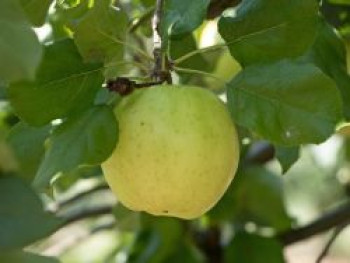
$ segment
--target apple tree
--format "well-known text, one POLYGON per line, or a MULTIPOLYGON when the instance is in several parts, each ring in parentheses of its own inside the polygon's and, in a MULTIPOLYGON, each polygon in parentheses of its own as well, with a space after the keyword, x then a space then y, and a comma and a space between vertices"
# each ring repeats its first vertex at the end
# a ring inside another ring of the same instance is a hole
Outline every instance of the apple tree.
POLYGON ((350 2, 345 0, 105 0, 0 0, 0 263, 100 262, 210 262, 273 263, 288 262, 284 250, 290 245, 328 231, 335 231, 316 262, 320 262, 326 257, 333 242, 350 221, 350 105, 350 78, 348 73, 347 54, 350 20, 350 2), (288 207, 286 199, 297 200, 300 196, 300 189, 310 192, 322 209, 309 223, 301 223, 288 207), (333 165, 325 167, 314 162, 305 167, 305 151, 336 137, 339 146, 335 156, 326 153, 326 159, 334 159, 333 165), (71 252, 83 240, 102 233, 108 234, 78 255, 71 252), (320 180, 314 173, 322 173, 326 179, 320 180), (97 247, 108 244, 102 253, 97 247), (288 180, 298 186, 294 190, 288 180))

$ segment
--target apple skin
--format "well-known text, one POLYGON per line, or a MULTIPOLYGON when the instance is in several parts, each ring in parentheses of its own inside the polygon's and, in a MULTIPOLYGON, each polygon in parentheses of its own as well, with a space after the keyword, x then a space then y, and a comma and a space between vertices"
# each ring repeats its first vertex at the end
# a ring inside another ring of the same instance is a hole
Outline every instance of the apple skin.
POLYGON ((215 205, 225 192, 232 180, 237 169, 239 158, 239 144, 236 130, 225 105, 212 93, 199 87, 185 86, 164 85, 138 90, 123 99, 117 107, 115 112, 119 122, 119 142, 113 154, 102 166, 105 177, 108 183, 120 202, 130 209, 136 211, 144 211, 157 216, 168 216, 186 219, 193 219, 202 215, 215 205))

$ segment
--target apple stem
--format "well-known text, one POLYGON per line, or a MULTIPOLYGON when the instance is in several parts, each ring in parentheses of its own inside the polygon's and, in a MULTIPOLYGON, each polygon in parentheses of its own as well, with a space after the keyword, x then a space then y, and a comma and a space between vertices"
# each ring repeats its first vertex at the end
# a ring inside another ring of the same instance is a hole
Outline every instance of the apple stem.
POLYGON ((177 65, 187 60, 196 55, 205 53, 215 51, 222 49, 227 48, 229 43, 225 43, 223 44, 219 44, 203 48, 192 51, 174 60, 174 64, 177 65))
POLYGON ((131 93, 136 89, 151 87, 153 86, 162 84, 165 81, 158 81, 142 83, 137 83, 125 77, 119 77, 114 80, 108 80, 106 84, 107 89, 113 92, 116 92, 123 96, 129 95, 131 93))
POLYGON ((216 80, 222 83, 222 84, 226 84, 227 82, 214 74, 209 73, 204 71, 191 69, 190 68, 186 68, 178 67, 174 66, 175 73, 176 72, 180 73, 195 74, 200 75, 215 79, 216 80))

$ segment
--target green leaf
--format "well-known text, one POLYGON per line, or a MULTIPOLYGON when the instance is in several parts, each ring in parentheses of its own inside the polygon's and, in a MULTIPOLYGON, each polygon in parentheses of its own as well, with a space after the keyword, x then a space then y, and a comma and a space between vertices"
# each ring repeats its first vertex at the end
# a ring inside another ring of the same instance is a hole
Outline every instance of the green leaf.
POLYGON ((91 0, 81 0, 78 2, 73 3, 65 1, 56 1, 55 6, 55 10, 54 14, 53 14, 48 17, 48 21, 51 27, 52 31, 47 41, 55 41, 67 38, 71 36, 75 29, 77 23, 90 9, 91 0))
POLYGON ((276 146, 275 149, 276 153, 275 154, 281 166, 283 174, 284 173, 286 173, 300 157, 299 152, 299 147, 286 147, 276 146))
POLYGON ((101 62, 105 62, 117 60, 123 60, 124 50, 124 42, 126 37, 127 23, 127 18, 125 13, 111 6, 111 0, 99 0, 101 1, 96 1, 94 7, 84 16, 76 27, 74 36, 75 42, 80 52, 86 61, 101 62))
POLYGON ((10 100, 20 118, 34 126, 39 126, 44 125, 57 118, 63 118, 78 111, 81 111, 92 105, 97 92, 101 87, 103 82, 103 78, 100 65, 94 64, 84 64, 72 40, 66 40, 56 42, 46 47, 44 58, 39 69, 36 81, 28 82, 29 81, 15 83, 10 86, 8 91, 10 100))
POLYGON ((0 256, 0 262, 13 263, 59 263, 59 262, 56 258, 50 257, 42 256, 27 252, 21 251, 13 251, 9 252, 3 253, 0 256))
POLYGON ((329 3, 334 4, 346 5, 350 5, 350 4, 349 0, 328 0, 329 3))
POLYGON ((348 161, 350 161, 350 139, 349 137, 345 139, 344 146, 344 151, 345 159, 348 161))
POLYGON ((17 1, 9 0, 1 0, 0 5, 0 78, 8 82, 16 81, 25 79, 30 80, 34 79, 36 71, 41 59, 42 53, 42 48, 34 32, 25 17, 17 1))
MULTIPOLYGON (((197 49, 197 44, 195 38, 193 34, 187 34, 179 38, 174 38, 169 40, 169 50, 171 59, 174 60, 184 55, 197 49)), ((202 54, 198 54, 194 56, 177 65, 183 68, 194 70, 207 71, 211 71, 215 65, 213 61, 214 59, 210 60, 209 64, 202 54)), ((193 84, 193 80, 199 79, 200 83, 202 83, 203 77, 202 75, 197 75, 189 73, 179 73, 182 83, 187 83, 191 80, 193 84)))
POLYGON ((315 0, 246 0, 239 6, 235 17, 222 17, 219 22, 219 31, 221 35, 228 44, 232 55, 244 66, 256 63, 276 61, 285 58, 290 58, 302 55, 309 47, 313 43, 317 30, 317 23, 318 5, 315 0))
POLYGON ((154 6, 155 2, 154 0, 141 0, 141 2, 145 7, 149 7, 154 6))
POLYGON ((272 142, 279 145, 290 146, 308 143, 321 143, 334 133, 335 126, 342 117, 342 102, 334 81, 324 74, 316 67, 310 64, 295 63, 291 61, 286 60, 273 64, 247 67, 234 79, 228 84, 228 105, 235 121, 239 124, 249 129, 253 132, 272 142))
POLYGON ((199 249, 194 245, 192 240, 186 239, 182 239, 182 241, 178 244, 174 244, 175 248, 175 251, 163 262, 172 263, 179 263, 177 262, 186 263, 201 263, 208 262, 208 261, 199 249))
POLYGON ((225 262, 266 263, 266 262, 273 263, 283 263, 285 262, 283 254, 283 246, 276 240, 271 238, 267 238, 256 235, 246 233, 242 232, 237 232, 233 239, 225 251, 225 262))
POLYGON ((171 257, 176 251, 180 243, 183 239, 183 229, 180 221, 176 219, 172 218, 157 218, 147 215, 143 215, 144 222, 142 230, 138 235, 133 246, 128 259, 130 263, 131 262, 148 262, 157 263, 168 262, 167 259, 171 257))
POLYGON ((344 113, 347 119, 350 120, 350 77, 347 72, 346 49, 343 41, 333 28, 324 21, 320 19, 320 29, 318 30, 318 34, 314 44, 313 45, 310 50, 303 59, 307 61, 315 63, 323 72, 329 76, 334 79, 340 92, 342 96, 343 100, 344 113))
POLYGON ((122 231, 134 231, 136 232, 140 227, 140 214, 141 213, 132 211, 123 206, 122 204, 118 203, 118 205, 113 208, 113 213, 116 219, 117 223, 118 229, 122 231))
POLYGON ((50 126, 46 126, 38 128, 32 127, 22 122, 20 122, 14 126, 11 130, 7 140, 13 151, 20 165, 21 176, 26 179, 30 182, 33 180, 45 151, 44 147, 44 143, 49 134, 51 128, 50 126))
POLYGON ((190 0, 192 1, 184 0, 169 0, 165 1, 163 22, 162 27, 162 35, 168 36, 175 35, 180 35, 191 32, 201 25, 205 18, 206 17, 208 5, 210 4, 210 0, 190 0))
MULTIPOLYGON (((192 34, 188 34, 179 39, 171 39, 169 42, 170 49, 169 47, 170 55, 171 59, 175 60, 180 57, 184 55, 197 49, 197 44, 195 38, 192 34)), ((212 63, 208 63, 201 54, 197 54, 181 63, 178 66, 186 68, 202 70, 206 70, 208 67, 213 66, 212 63)))
POLYGON ((37 188, 41 189, 47 186, 54 175, 59 172, 68 172, 80 165, 94 165, 99 164, 108 158, 113 151, 116 145, 118 137, 118 126, 113 112, 108 106, 96 106, 84 113, 68 120, 57 128, 53 133, 50 139, 50 144, 48 148, 43 161, 40 166, 33 184, 37 188))
POLYGON ((259 225, 262 226, 272 227, 278 230, 282 231, 290 228, 291 224, 291 220, 287 213, 284 202, 283 188, 281 178, 261 167, 251 167, 238 172, 232 184, 220 202, 214 208, 210 213, 211 218, 215 220, 234 220, 237 222, 254 222, 259 225))
POLYGON ((37 27, 42 26, 45 22, 46 18, 49 8, 52 3, 53 0, 20 0, 20 4, 21 4, 24 11, 32 24, 37 27))
POLYGON ((40 200, 29 186, 19 179, 15 177, 0 177, 0 198, 1 202, 0 209, 0 250, 4 250, 18 248, 31 244, 31 243, 47 236, 56 231, 62 222, 63 221, 44 211, 40 200))

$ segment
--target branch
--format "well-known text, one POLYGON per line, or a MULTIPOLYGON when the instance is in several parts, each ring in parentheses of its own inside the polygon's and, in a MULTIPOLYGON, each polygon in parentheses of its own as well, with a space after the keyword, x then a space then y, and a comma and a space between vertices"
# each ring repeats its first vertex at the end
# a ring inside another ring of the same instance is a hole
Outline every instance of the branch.
POLYGON ((62 200, 57 203, 57 209, 62 208, 60 207, 66 206, 70 204, 80 200, 93 193, 104 190, 109 189, 109 186, 106 184, 101 184, 97 186, 86 191, 79 193, 74 196, 73 197, 62 200))
POLYGON ((350 223, 350 202, 347 202, 336 209, 327 213, 320 218, 317 219, 306 226, 295 229, 290 230, 286 232, 282 233, 277 236, 282 243, 286 246, 291 244, 308 238, 326 231, 334 227, 350 223))
POLYGON ((224 10, 228 8, 237 6, 241 1, 242 0, 212 0, 209 6, 207 14, 207 18, 209 19, 213 19, 221 15, 224 10))
POLYGON ((162 12, 163 4, 163 0, 157 0, 153 18, 152 22, 153 36, 153 51, 155 63, 154 70, 154 75, 155 81, 161 81, 162 79, 161 74, 162 76, 163 62, 162 46, 161 29, 162 12))
POLYGON ((321 263, 323 260, 327 255, 331 247, 335 241, 336 239, 339 235, 345 228, 348 224, 345 224, 338 226, 334 231, 330 239, 327 243, 325 247, 319 257, 317 258, 316 263, 321 263))
POLYGON ((92 217, 94 217, 104 215, 111 214, 113 209, 113 206, 109 205, 104 205, 104 206, 88 208, 86 208, 83 210, 78 211, 73 213, 69 215, 63 216, 64 221, 61 226, 61 227, 65 227, 67 225, 75 222, 78 221, 92 217))
POLYGON ((80 243, 85 239, 100 232, 113 229, 116 225, 115 219, 112 218, 112 219, 95 225, 85 232, 80 233, 75 233, 68 238, 66 240, 65 238, 61 239, 57 242, 51 242, 48 248, 46 248, 43 252, 51 255, 57 257, 61 256, 63 254, 74 246, 80 243))
MULTIPOLYGON (((337 226, 342 227, 350 223, 350 202, 347 202, 336 209, 329 212, 307 225, 302 227, 286 231, 286 232, 278 234, 277 237, 282 243, 285 246, 301 241, 326 231, 332 228, 337 226)), ((64 221, 61 227, 63 227, 74 222, 93 217, 110 214, 112 213, 113 207, 112 205, 103 205, 105 206, 95 207, 79 211, 63 217, 64 221)), ((333 241, 332 239, 327 247, 330 247, 333 241)), ((327 253, 328 249, 326 246, 324 253, 327 253)), ((335 239, 336 235, 332 238, 335 239)))
POLYGON ((99 224, 92 228, 89 234, 90 235, 92 235, 102 231, 113 229, 116 225, 116 221, 114 219, 109 222, 99 224))
POLYGON ((170 84, 172 83, 172 79, 170 71, 172 67, 172 63, 169 61, 168 57, 164 54, 162 38, 162 22, 163 10, 164 0, 157 0, 154 14, 152 22, 153 36, 153 45, 154 45, 153 49, 154 61, 155 63, 152 76, 155 82, 166 82, 170 84))
POLYGON ((116 79, 112 80, 108 80, 106 84, 106 88, 110 91, 119 93, 119 95, 124 96, 131 94, 135 89, 145 88, 155 86, 153 85, 158 85, 163 83, 163 81, 158 81, 142 83, 136 83, 136 82, 124 77, 117 77, 116 79))

